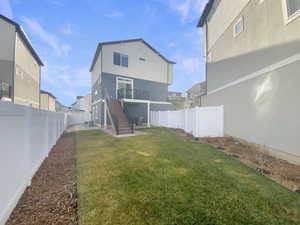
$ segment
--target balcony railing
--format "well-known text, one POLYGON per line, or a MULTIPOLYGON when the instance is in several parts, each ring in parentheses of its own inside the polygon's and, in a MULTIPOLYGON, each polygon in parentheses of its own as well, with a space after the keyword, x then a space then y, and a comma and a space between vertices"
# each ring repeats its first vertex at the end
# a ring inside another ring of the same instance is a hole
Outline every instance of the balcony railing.
POLYGON ((8 98, 12 98, 12 88, 8 83, 1 80, 0 81, 0 99, 4 97, 8 98))
POLYGON ((139 89, 128 89, 122 88, 117 90, 117 98, 120 99, 132 99, 147 100, 151 100, 151 97, 148 91, 143 90, 139 89))

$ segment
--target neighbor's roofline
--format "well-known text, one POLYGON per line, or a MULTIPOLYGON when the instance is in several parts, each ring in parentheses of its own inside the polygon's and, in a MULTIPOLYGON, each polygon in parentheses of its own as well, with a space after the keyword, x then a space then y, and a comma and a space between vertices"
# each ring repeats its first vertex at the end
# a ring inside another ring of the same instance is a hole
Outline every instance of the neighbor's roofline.
POLYGON ((43 62, 42 61, 35 50, 34 49, 22 28, 21 25, 20 25, 8 18, 0 14, 0 18, 13 25, 16 27, 16 30, 21 37, 21 38, 24 42, 27 47, 33 56, 39 64, 40 66, 44 66, 43 62))
POLYGON ((203 27, 205 23, 207 20, 208 16, 211 11, 213 5, 215 1, 216 0, 209 0, 209 1, 206 5, 202 14, 199 20, 197 27, 203 27))
POLYGON ((47 94, 54 98, 55 99, 57 99, 53 94, 47 91, 41 90, 40 89, 40 93, 47 94))
POLYGON ((122 43, 135 42, 142 42, 147 46, 153 51, 159 55, 162 59, 171 64, 176 64, 176 62, 172 61, 169 60, 162 55, 148 43, 143 39, 141 38, 137 38, 137 39, 119 40, 119 41, 101 42, 98 44, 97 49, 94 56, 91 67, 90 68, 90 73, 93 70, 94 66, 99 55, 103 45, 118 44, 122 43))

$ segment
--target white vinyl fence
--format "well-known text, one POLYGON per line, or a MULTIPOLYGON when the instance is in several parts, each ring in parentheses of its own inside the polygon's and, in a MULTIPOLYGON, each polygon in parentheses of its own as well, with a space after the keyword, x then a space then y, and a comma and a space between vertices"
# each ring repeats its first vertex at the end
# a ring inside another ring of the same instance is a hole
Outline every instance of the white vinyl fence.
POLYGON ((80 124, 91 121, 91 113, 84 112, 78 111, 79 112, 75 111, 72 111, 67 113, 67 122, 68 126, 74 125, 76 124, 80 124))
POLYGON ((195 137, 224 137, 224 109, 223 105, 218 107, 197 107, 195 108, 176 111, 151 111, 151 125, 172 128, 176 128, 183 129, 185 132, 190 133, 195 137))
POLYGON ((19 199, 28 185, 30 185, 32 178, 37 170, 65 129, 67 124, 66 118, 66 114, 52 112, 36 109, 26 106, 17 105, 6 102, 0 102, 0 126, 1 130, 0 137, 0 225, 3 225, 16 205, 19 199))

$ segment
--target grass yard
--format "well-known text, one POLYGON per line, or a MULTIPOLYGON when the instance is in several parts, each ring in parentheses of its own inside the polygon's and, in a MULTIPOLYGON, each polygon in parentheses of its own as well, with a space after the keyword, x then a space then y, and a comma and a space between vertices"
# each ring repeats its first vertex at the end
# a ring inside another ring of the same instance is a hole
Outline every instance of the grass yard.
POLYGON ((140 136, 117 139, 99 131, 84 131, 76 133, 78 187, 79 201, 79 217, 80 225, 199 225, 259 225, 281 225, 300 224, 300 195, 295 193, 291 192, 242 164, 236 159, 230 157, 208 145, 198 143, 185 140, 172 130, 160 128, 143 130, 149 134, 140 136))

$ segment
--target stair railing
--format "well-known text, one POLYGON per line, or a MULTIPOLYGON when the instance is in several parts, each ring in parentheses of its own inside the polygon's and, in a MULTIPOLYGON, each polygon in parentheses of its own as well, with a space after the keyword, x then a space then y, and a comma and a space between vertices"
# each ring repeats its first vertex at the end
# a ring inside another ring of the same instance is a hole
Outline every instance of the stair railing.
POLYGON ((104 93, 105 97, 105 103, 107 107, 107 110, 109 118, 115 131, 118 136, 119 134, 119 121, 117 117, 112 113, 111 106, 109 103, 111 100, 111 99, 108 92, 106 88, 105 89, 104 93))

